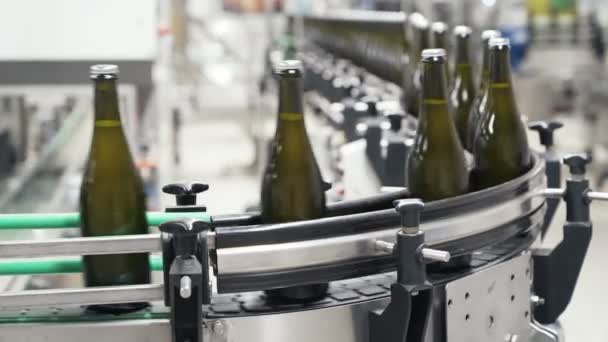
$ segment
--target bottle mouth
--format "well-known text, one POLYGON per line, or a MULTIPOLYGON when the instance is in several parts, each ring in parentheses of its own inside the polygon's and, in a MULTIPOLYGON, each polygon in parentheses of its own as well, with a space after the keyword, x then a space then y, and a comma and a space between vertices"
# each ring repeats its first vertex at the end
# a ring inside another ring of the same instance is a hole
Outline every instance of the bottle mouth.
POLYGON ((484 30, 481 36, 483 41, 488 41, 493 38, 497 38, 502 36, 501 32, 497 30, 484 30))
POLYGON ((443 22, 434 22, 431 26, 431 30, 436 33, 443 33, 447 31, 448 29, 448 25, 443 22))
POLYGON ((116 75, 119 73, 119 69, 117 65, 109 64, 97 64, 99 65, 94 65, 90 67, 90 74, 91 76, 102 75, 116 75))
POLYGON ((499 37, 494 37, 496 38, 491 38, 489 41, 489 47, 493 49, 497 49, 500 50, 504 48, 510 48, 510 42, 509 38, 499 37))
POLYGON ((282 75, 292 75, 296 76, 301 74, 303 71, 303 63, 299 60, 285 60, 276 64, 274 68, 276 73, 282 75))
POLYGON ((423 50, 421 55, 423 63, 424 62, 432 63, 435 62, 444 62, 446 57, 446 53, 445 49, 440 49, 434 48, 436 49, 427 49, 423 50))
POLYGON ((459 37, 464 38, 469 37, 472 33, 472 29, 468 26, 463 25, 459 25, 454 28, 453 32, 456 37, 459 37))

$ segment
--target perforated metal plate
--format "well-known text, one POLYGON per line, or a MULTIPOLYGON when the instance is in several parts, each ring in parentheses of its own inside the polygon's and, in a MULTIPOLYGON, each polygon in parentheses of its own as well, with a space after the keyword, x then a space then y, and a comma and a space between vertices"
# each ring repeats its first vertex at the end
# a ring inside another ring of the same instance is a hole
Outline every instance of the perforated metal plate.
POLYGON ((532 333, 530 326, 531 318, 531 282, 530 253, 525 253, 508 261, 452 282, 446 285, 446 323, 448 342, 464 342, 511 341, 512 336, 517 336, 517 341, 527 340, 532 333))

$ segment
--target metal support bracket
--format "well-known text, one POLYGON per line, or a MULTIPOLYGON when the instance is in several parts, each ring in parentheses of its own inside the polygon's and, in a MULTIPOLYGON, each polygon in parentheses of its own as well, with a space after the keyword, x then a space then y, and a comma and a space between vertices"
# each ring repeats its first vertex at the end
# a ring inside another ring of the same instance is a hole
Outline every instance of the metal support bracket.
POLYGON ((391 300, 388 306, 381 312, 371 311, 369 315, 370 330, 369 331, 369 342, 390 342, 423 341, 428 323, 432 302, 432 285, 427 281, 425 261, 429 259, 433 261, 449 261, 450 255, 446 252, 424 248, 424 233, 420 228, 420 213, 424 206, 423 201, 416 199, 397 200, 395 206, 401 217, 402 228, 397 234, 397 241, 395 245, 382 241, 377 241, 377 248, 383 250, 392 252, 396 258, 397 266, 397 282, 391 285, 391 300))
POLYGON ((206 235, 210 230, 210 225, 206 222, 189 219, 166 222, 159 227, 162 233, 163 251, 163 260, 170 262, 164 265, 165 291, 165 304, 171 307, 172 342, 202 342, 202 305, 210 303, 211 290, 209 286, 209 252, 206 235))
POLYGON ((572 155, 564 158, 564 163, 570 167, 571 177, 567 182, 564 196, 567 212, 566 223, 563 228, 563 239, 558 246, 553 249, 536 249, 533 254, 534 268, 533 284, 535 293, 544 300, 544 304, 537 306, 534 313, 537 321, 543 324, 554 323, 566 308, 570 301, 588 249, 592 234, 592 224, 590 220, 589 199, 587 195, 589 188, 589 182, 585 177, 585 166, 591 161, 588 157, 581 155, 572 155))

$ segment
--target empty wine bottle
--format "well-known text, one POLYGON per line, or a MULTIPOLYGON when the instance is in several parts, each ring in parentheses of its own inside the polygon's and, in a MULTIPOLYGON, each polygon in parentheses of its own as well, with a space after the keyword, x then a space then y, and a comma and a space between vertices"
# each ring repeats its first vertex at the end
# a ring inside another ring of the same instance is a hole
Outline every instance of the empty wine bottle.
POLYGON ((467 142, 466 146, 469 151, 472 151, 475 137, 479 125, 481 113, 485 112, 485 108, 487 101, 489 86, 489 40, 492 38, 496 38, 501 36, 501 32, 494 30, 487 30, 482 32, 482 63, 480 77, 479 87, 472 105, 471 112, 469 116, 469 122, 467 126, 467 142))
MULTIPOLYGON (((323 181, 305 127, 302 99, 302 66, 300 62, 295 60, 281 62, 276 68, 279 86, 279 103, 276 133, 266 169, 263 175, 261 195, 262 219, 264 223, 277 223, 313 219, 323 217, 325 210, 325 198, 323 181)), ((310 301, 324 296, 327 289, 327 284, 319 284, 271 290, 267 291, 268 298, 291 301, 310 301)))
POLYGON ((466 193, 468 189, 468 176, 463 149, 459 139, 457 131, 448 109, 446 77, 445 72, 446 55, 444 49, 429 49, 422 52, 422 92, 418 128, 413 146, 409 156, 407 169, 408 185, 413 195, 427 201, 438 200, 466 193))
POLYGON ((474 143, 474 152, 476 168, 473 177, 473 181, 476 189, 482 189, 506 182, 523 174, 529 167, 531 161, 525 126, 520 117, 513 91, 510 66, 510 43, 508 38, 492 38, 489 43, 490 51, 490 76, 488 102, 482 115, 478 131, 474 143))
POLYGON ((404 100, 408 113, 414 116, 418 116, 419 104, 419 98, 421 90, 420 73, 420 57, 423 50, 430 48, 430 43, 429 24, 426 18, 419 13, 415 13, 410 16, 408 21, 411 33, 412 41, 412 45, 410 58, 412 62, 411 65, 411 78, 404 88, 404 100))
MULTIPOLYGON (((88 161, 85 167, 80 196, 81 234, 86 237, 113 235, 146 234, 148 229, 145 213, 145 201, 142 181, 133 161, 122 126, 120 117, 117 90, 118 67, 114 65, 95 65, 90 68, 90 76, 94 83, 94 131, 88 161)), ((147 253, 84 256, 84 271, 86 286, 101 286, 143 284, 150 282, 150 272, 147 253)), ((117 312, 134 310, 147 305, 140 303, 95 306, 91 308, 101 311, 117 312)))
POLYGON ((456 26, 454 29, 454 34, 456 38, 455 56, 455 64, 450 93, 449 97, 450 111, 454 115, 454 119, 461 143, 467 149, 469 149, 467 143, 467 135, 469 120, 469 116, 475 95, 475 86, 473 80, 470 52, 470 37, 472 30, 466 26, 456 26))
POLYGON ((448 88, 450 87, 452 81, 451 74, 451 57, 450 43, 447 24, 443 22, 434 22, 431 26, 432 46, 433 48, 442 49, 446 50, 446 61, 445 65, 448 88))

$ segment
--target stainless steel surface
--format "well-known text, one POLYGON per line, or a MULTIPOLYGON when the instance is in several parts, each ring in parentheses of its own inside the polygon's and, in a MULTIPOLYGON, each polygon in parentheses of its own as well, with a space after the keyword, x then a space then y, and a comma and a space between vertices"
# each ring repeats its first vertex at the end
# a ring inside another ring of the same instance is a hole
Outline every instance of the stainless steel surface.
POLYGON ((115 254, 126 253, 161 252, 161 242, 159 234, 148 234, 146 235, 116 236, 61 239, 57 239, 38 241, 9 241, 0 243, 0 258, 47 257, 62 256, 85 255, 115 254))
POLYGON ((540 325, 536 322, 532 322, 531 325, 533 332, 532 339, 531 337, 530 342, 559 342, 564 340, 559 334, 548 327, 540 325))
POLYGON ((464 278, 459 279, 446 285, 446 334, 448 342, 503 341, 510 341, 516 335, 519 341, 527 340, 532 335, 531 320, 531 309, 530 302, 531 290, 530 253, 525 253, 517 257, 464 278))
POLYGON ((428 248, 422 248, 421 253, 423 258, 430 261, 449 262, 451 258, 451 254, 449 252, 428 248))
POLYGON ((599 192, 591 191, 587 193, 587 198, 594 200, 607 201, 608 201, 608 193, 604 192, 599 192))
POLYGON ((8 292, 0 294, 0 310, 4 310, 20 308, 45 307, 55 307, 76 305, 108 304, 136 302, 148 302, 164 300, 164 289, 163 285, 131 285, 127 286, 70 289, 52 290, 36 290, 13 292, 8 292))
POLYGON ((541 193, 544 197, 549 198, 562 198, 565 192, 565 189, 561 188, 549 188, 541 190, 541 193))
MULTIPOLYGON (((395 243, 395 235, 400 227, 394 227, 386 230, 354 235, 350 235, 289 243, 217 249, 218 274, 231 274, 274 271, 334 263, 357 258, 376 256, 387 253, 377 249, 375 242, 379 240, 391 243, 395 243)), ((534 195, 546 186, 544 175, 539 175, 531 184, 531 190, 510 200, 485 209, 453 216, 445 219, 423 223, 421 227, 425 232, 426 242, 429 246, 440 243, 459 239, 485 232, 535 211, 543 205, 544 198, 534 195)), ((533 222, 540 222, 542 215, 534 215, 533 222)))

